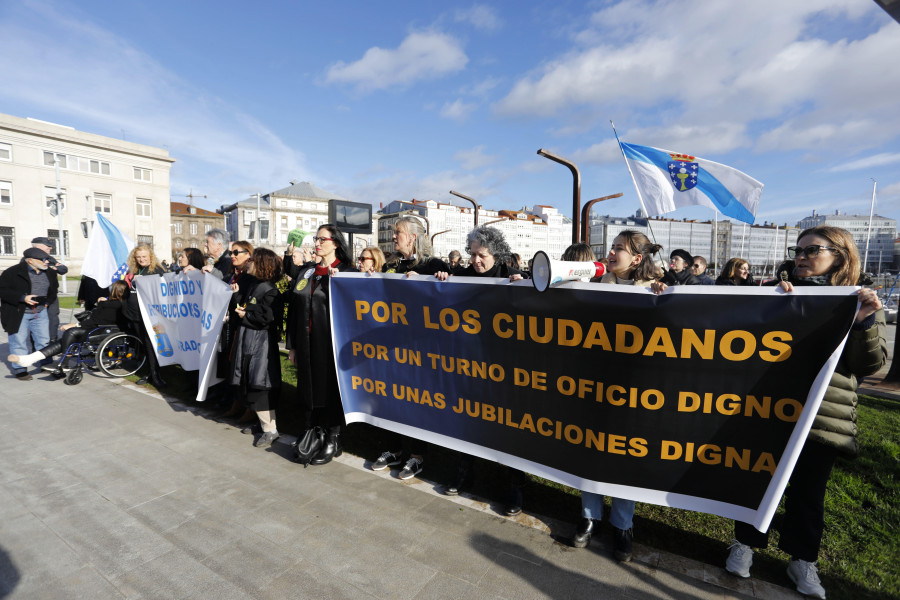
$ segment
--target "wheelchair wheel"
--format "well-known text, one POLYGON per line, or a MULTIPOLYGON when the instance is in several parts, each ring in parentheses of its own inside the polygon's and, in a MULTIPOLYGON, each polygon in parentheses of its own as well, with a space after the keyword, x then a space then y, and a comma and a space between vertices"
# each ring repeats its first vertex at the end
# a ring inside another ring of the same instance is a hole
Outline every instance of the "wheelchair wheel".
POLYGON ((136 336, 121 332, 111 335, 101 342, 96 353, 96 362, 102 372, 112 377, 124 377, 135 373, 145 364, 146 356, 142 341, 136 336))
POLYGON ((71 370, 67 374, 65 378, 65 384, 70 385, 76 385, 80 383, 83 378, 83 374, 80 367, 76 367, 71 370))

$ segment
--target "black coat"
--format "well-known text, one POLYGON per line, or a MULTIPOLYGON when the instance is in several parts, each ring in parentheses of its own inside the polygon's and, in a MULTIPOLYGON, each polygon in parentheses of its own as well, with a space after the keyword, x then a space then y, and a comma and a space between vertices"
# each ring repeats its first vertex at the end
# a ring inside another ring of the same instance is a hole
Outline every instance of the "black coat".
MULTIPOLYGON (((23 317, 29 305, 25 303, 24 297, 31 294, 31 281, 28 271, 29 267, 24 259, 19 263, 7 269, 0 275, 0 323, 9 336, 17 333, 23 317)), ((58 282, 56 271, 48 269, 44 271, 48 278, 49 286, 45 305, 48 306, 57 300, 58 282)))
POLYGON ((414 266, 412 260, 402 259, 396 262, 390 261, 384 265, 381 272, 388 273, 396 273, 400 274, 409 272, 413 272, 424 275, 433 275, 438 272, 446 272, 450 273, 451 269, 447 263, 440 259, 435 257, 431 257, 414 266))
POLYGON ((483 273, 478 273, 471 265, 454 274, 456 276, 482 277, 507 278, 515 274, 522 275, 521 271, 504 263, 497 262, 491 269, 483 273))
POLYGON ((115 325, 121 330, 127 330, 129 321, 124 315, 123 310, 124 306, 124 302, 120 300, 106 300, 97 303, 97 306, 92 310, 82 313, 76 314, 76 318, 79 324, 79 326, 89 331, 104 325, 115 325))
POLYGON ((277 321, 280 311, 279 293, 274 283, 254 280, 247 286, 247 291, 243 298, 245 305, 245 314, 243 318, 236 317, 240 324, 237 330, 232 349, 232 367, 229 381, 230 385, 239 385, 249 390, 268 390, 279 388, 281 383, 281 371, 278 344, 277 321))
POLYGON ((701 281, 687 269, 685 269, 677 273, 670 269, 664 275, 660 281, 668 286, 679 285, 701 285, 701 281))
POLYGON ((231 279, 234 271, 232 259, 232 255, 227 251, 225 251, 214 264, 213 268, 218 271, 221 275, 220 279, 226 283, 228 283, 231 279))
MULTIPOLYGON (((325 407, 340 402, 334 358, 330 324, 329 303, 329 274, 315 276, 315 263, 309 262, 300 267, 297 279, 293 282, 290 295, 286 331, 287 348, 294 351, 297 379, 297 401, 301 410, 310 411, 316 407, 325 407)), ((342 272, 356 270, 351 264, 339 263, 336 268, 342 272)))

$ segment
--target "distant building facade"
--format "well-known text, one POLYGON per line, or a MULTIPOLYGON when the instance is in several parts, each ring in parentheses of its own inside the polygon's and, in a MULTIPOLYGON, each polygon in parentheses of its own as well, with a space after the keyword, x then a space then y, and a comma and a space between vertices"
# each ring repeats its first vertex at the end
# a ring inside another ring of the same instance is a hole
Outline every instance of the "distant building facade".
POLYGON ((196 207, 190 204, 178 202, 170 202, 170 209, 172 236, 172 257, 175 258, 184 248, 193 247, 203 251, 207 233, 213 228, 225 228, 225 217, 215 212, 196 207))
MULTIPOLYGON (((466 236, 475 227, 475 213, 472 207, 462 207, 432 200, 415 200, 411 201, 392 201, 378 212, 378 245, 386 254, 394 251, 392 239, 393 227, 398 219, 408 214, 421 218, 432 241, 434 255, 446 260, 452 250, 460 250, 464 264, 468 258, 465 253, 466 236)), ((519 254, 525 265, 538 249, 544 251, 557 260, 570 242, 570 226, 565 224, 565 218, 552 206, 536 205, 530 209, 514 210, 494 210, 478 208, 478 224, 497 228, 503 233, 513 252, 519 254)))
POLYGON ((160 257, 171 256, 169 176, 173 160, 166 150, 75 130, 65 126, 0 114, 0 268, 5 268, 18 262, 33 237, 46 236, 53 242, 55 257, 60 255, 60 240, 65 248, 66 261, 73 274, 79 274, 88 241, 83 232, 89 232, 96 211, 112 221, 124 234, 137 242, 149 244, 160 257), (52 216, 47 204, 57 196, 57 165, 62 205, 62 232, 57 216, 52 216))
MULTIPOLYGON (((296 228, 313 236, 320 225, 328 224, 329 200, 345 200, 341 196, 324 190, 308 182, 291 181, 290 186, 260 196, 258 204, 255 197, 244 200, 220 209, 226 217, 226 227, 233 240, 246 240, 256 245, 282 250, 287 246, 289 233, 296 228), (257 220, 259 220, 259 234, 257 230, 257 220)), ((353 234, 354 253, 375 239, 374 228, 372 235, 353 234)))
POLYGON ((598 259, 606 256, 613 241, 623 230, 635 230, 643 233, 663 247, 659 257, 667 263, 671 251, 684 248, 694 256, 702 256, 707 259, 711 273, 720 271, 729 258, 740 257, 749 261, 753 275, 772 274, 777 266, 785 259, 787 246, 792 245, 796 238, 796 229, 783 225, 778 226, 765 223, 761 225, 749 225, 727 221, 712 221, 678 220, 659 218, 645 218, 639 210, 633 217, 604 216, 592 218, 590 244, 598 259))
POLYGON ((821 225, 833 226, 843 228, 851 233, 859 249, 861 260, 866 261, 865 272, 878 273, 895 265, 894 258, 894 241, 897 236, 897 220, 873 214, 870 230, 869 223, 869 215, 845 214, 837 210, 832 214, 823 215, 813 211, 811 216, 806 217, 799 222, 798 226, 801 230, 821 225), (866 262, 867 237, 868 235, 868 259, 866 262))

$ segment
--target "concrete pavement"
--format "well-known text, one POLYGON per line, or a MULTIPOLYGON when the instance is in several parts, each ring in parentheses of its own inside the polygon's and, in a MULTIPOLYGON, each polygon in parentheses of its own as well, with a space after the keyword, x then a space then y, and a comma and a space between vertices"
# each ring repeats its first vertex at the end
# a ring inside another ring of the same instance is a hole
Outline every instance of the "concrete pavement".
MULTIPOLYGON (((42 374, 29 383, 0 375, 0 599, 89 598, 241 599, 308 598, 510 599, 551 598, 798 598, 792 591, 765 582, 732 578, 721 569, 637 545, 633 563, 617 564, 605 539, 593 541, 589 549, 577 550, 555 541, 551 534, 568 538, 573 526, 526 513, 514 519, 500 517, 477 498, 442 496, 427 480, 398 481, 394 474, 369 472, 362 459, 346 454, 330 465, 305 469, 291 462, 289 445, 277 442, 269 451, 252 447, 250 436, 146 389, 87 373, 81 385, 71 387, 42 374)), ((0 357, 9 353, 5 335, 0 334, 0 357)))

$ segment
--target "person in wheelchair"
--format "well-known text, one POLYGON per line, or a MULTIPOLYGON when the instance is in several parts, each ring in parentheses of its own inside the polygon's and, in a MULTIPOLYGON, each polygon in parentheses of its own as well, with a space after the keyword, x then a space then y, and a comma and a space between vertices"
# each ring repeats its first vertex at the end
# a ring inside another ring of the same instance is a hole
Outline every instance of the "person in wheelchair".
MULTIPOLYGON (((62 335, 56 341, 41 349, 23 356, 9 355, 8 360, 21 366, 28 367, 39 361, 46 359, 65 351, 73 344, 87 340, 88 334, 93 330, 103 326, 116 326, 125 331, 128 325, 128 319, 124 317, 122 310, 123 306, 123 299, 128 289, 127 284, 122 281, 116 281, 110 287, 110 294, 108 298, 99 298, 97 307, 90 311, 79 313, 75 316, 78 322, 61 326, 62 335)), ((61 369, 57 368, 55 375, 63 375, 61 369)))

